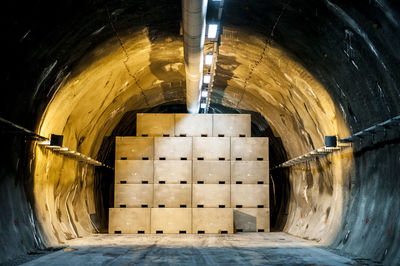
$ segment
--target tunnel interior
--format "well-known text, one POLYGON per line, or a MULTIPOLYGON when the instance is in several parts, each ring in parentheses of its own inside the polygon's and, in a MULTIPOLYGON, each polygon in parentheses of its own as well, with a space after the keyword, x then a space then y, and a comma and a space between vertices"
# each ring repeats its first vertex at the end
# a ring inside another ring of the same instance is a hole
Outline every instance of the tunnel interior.
MULTIPOLYGON (((392 1, 355 1, 327 0, 297 1, 231 1, 225 1, 213 91, 211 95, 210 113, 250 113, 252 118, 252 135, 270 137, 271 169, 287 160, 323 146, 325 136, 333 135, 341 139, 399 114, 400 6, 392 1)), ((4 60, 7 70, 1 73, 4 87, 0 108, 2 117, 46 137, 55 134, 64 135, 64 146, 114 166, 114 136, 132 136, 136 134, 136 113, 185 113, 185 73, 180 1, 95 1, 87 0, 58 3, 50 1, 7 1, 4 8, 8 11, 2 18, 6 35, 4 60)), ((271 170, 271 230, 284 232, 321 243, 338 251, 391 264, 400 261, 399 236, 399 181, 396 171, 399 165, 399 142, 398 127, 392 126, 366 137, 357 139, 350 148, 291 167, 271 170)), ((4 129, 2 146, 0 205, 4 211, 0 223, 0 262, 31 250, 65 244, 66 240, 106 232, 108 209, 113 203, 113 172, 103 167, 94 167, 41 147, 36 140, 4 129)))
MULTIPOLYGON (((114 167, 115 163, 115 136, 136 136, 136 122, 138 113, 187 113, 186 106, 181 104, 166 104, 149 109, 137 110, 125 113, 119 124, 114 129, 110 135, 104 138, 98 154, 98 159, 110 166, 114 167)), ((114 173, 108 169, 106 170, 101 167, 97 167, 94 173, 95 177, 94 189, 95 193, 96 213, 101 214, 98 216, 93 216, 94 221, 99 232, 108 233, 109 209, 114 206, 114 173)), ((266 121, 259 113, 226 107, 216 104, 210 107, 210 113, 237 114, 251 114, 251 136, 256 137, 268 137, 270 145, 270 165, 275 166, 287 160, 285 149, 279 137, 274 136, 266 121)), ((270 186, 270 219, 271 231, 282 231, 287 216, 287 212, 289 201, 289 196, 290 186, 288 178, 288 171, 275 171, 271 174, 274 186, 270 186)))

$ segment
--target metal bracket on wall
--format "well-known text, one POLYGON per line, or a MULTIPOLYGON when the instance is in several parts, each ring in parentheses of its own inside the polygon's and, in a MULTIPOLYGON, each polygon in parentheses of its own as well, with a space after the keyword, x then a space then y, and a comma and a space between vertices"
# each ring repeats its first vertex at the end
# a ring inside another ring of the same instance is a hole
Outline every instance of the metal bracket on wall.
POLYGON ((385 121, 372 126, 366 129, 360 131, 350 136, 345 138, 338 141, 339 144, 335 147, 325 147, 319 148, 297 157, 289 160, 276 166, 270 169, 272 170, 280 168, 289 167, 302 163, 306 162, 317 157, 324 156, 335 151, 337 151, 347 147, 351 147, 354 140, 369 136, 373 136, 379 131, 384 131, 387 129, 400 126, 400 115, 399 115, 385 121))
POLYGON ((81 153, 74 151, 62 146, 50 145, 50 140, 43 136, 39 135, 32 131, 25 128, 5 119, 0 117, 0 133, 4 134, 21 135, 26 137, 33 141, 38 141, 38 145, 42 146, 53 151, 53 152, 66 155, 79 161, 81 161, 91 165, 105 167, 110 169, 114 169, 113 168, 101 162, 91 158, 81 153))
POLYGON ((58 153, 72 158, 77 160, 91 165, 105 167, 110 169, 114 169, 113 168, 103 163, 83 154, 73 150, 68 149, 70 148, 59 146, 55 146, 50 144, 50 141, 47 140, 45 141, 38 142, 38 145, 50 150, 51 150, 55 153, 58 153))
POLYGON ((385 121, 372 126, 366 129, 360 131, 346 138, 339 140, 340 143, 350 143, 357 139, 372 135, 372 136, 378 132, 376 131, 384 131, 390 128, 395 127, 399 127, 400 125, 400 115, 399 115, 385 121))
POLYGON ((34 132, 27 129, 12 122, 7 120, 0 117, 0 133, 2 134, 21 135, 33 140, 45 140, 48 139, 44 137, 39 135, 34 132))
POLYGON ((276 166, 270 169, 272 170, 280 168, 289 167, 302 163, 306 162, 318 157, 324 156, 330 153, 341 150, 345 148, 353 146, 350 144, 341 144, 336 147, 327 147, 325 146, 314 150, 294 158, 287 161, 276 166))

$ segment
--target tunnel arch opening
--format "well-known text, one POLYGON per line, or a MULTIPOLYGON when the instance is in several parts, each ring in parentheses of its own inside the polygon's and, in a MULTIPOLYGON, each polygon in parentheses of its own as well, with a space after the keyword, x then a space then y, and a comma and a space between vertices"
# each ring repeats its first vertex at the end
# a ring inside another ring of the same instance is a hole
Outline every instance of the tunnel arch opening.
MULTIPOLYGON (((114 39, 107 40, 85 56, 59 86, 44 114, 38 131, 45 137, 52 133, 64 135, 66 146, 95 158, 105 160, 111 165, 112 154, 109 140, 113 134, 134 134, 134 114, 140 110, 147 112, 164 111, 181 111, 184 104, 184 77, 182 39, 176 36, 152 39, 146 27, 114 39), (120 40, 124 45, 122 50, 120 40)), ((341 115, 324 87, 297 61, 278 46, 274 45, 265 50, 263 36, 246 28, 225 27, 220 49, 221 58, 216 73, 216 82, 212 95, 211 112, 252 113, 253 122, 252 129, 255 135, 264 135, 271 137, 272 166, 323 145, 325 135, 347 136, 348 129, 341 115), (251 78, 246 81, 249 64, 259 59, 261 52, 269 59, 259 63, 251 78)), ((51 243, 88 234, 95 231, 102 231, 106 228, 107 214, 105 206, 110 206, 111 188, 98 181, 111 182, 110 173, 104 170, 98 171, 73 160, 56 155, 37 147, 36 154, 34 189, 36 209, 45 233, 51 243)), ((339 227, 345 203, 345 193, 342 189, 347 171, 351 170, 351 162, 347 163, 342 173, 342 158, 331 158, 309 163, 306 168, 272 171, 271 202, 275 203, 271 209, 272 227, 276 230, 282 230, 327 242, 331 241, 339 227)))

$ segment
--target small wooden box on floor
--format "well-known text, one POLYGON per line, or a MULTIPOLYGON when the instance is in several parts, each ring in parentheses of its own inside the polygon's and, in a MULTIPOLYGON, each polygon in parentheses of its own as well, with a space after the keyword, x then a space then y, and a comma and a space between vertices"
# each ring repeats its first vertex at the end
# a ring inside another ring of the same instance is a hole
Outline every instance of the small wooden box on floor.
POLYGON ((234 224, 235 232, 270 232, 270 225, 269 218, 270 220, 269 208, 234 208, 234 224))
POLYGON ((109 233, 134 234, 142 233, 145 234, 150 234, 150 220, 151 213, 150 208, 109 208, 109 233))
POLYGON ((151 208, 151 233, 154 234, 188 234, 192 233, 192 208, 151 208))
POLYGON ((193 215, 192 213, 193 225, 193 233, 198 234, 233 234, 233 209, 231 208, 219 209, 221 208, 192 208, 193 215))

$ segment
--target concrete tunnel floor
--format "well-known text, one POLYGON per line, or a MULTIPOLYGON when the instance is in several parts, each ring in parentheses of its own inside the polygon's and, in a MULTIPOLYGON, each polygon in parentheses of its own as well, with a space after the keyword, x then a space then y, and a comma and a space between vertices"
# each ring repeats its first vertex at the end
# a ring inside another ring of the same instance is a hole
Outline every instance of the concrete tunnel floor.
POLYGON ((230 235, 123 235, 95 234, 87 237, 74 239, 66 241, 67 247, 53 253, 45 255, 22 265, 128 265, 134 264, 149 265, 166 265, 295 265, 355 265, 360 261, 336 254, 314 241, 306 240, 283 233, 241 233, 230 235))

